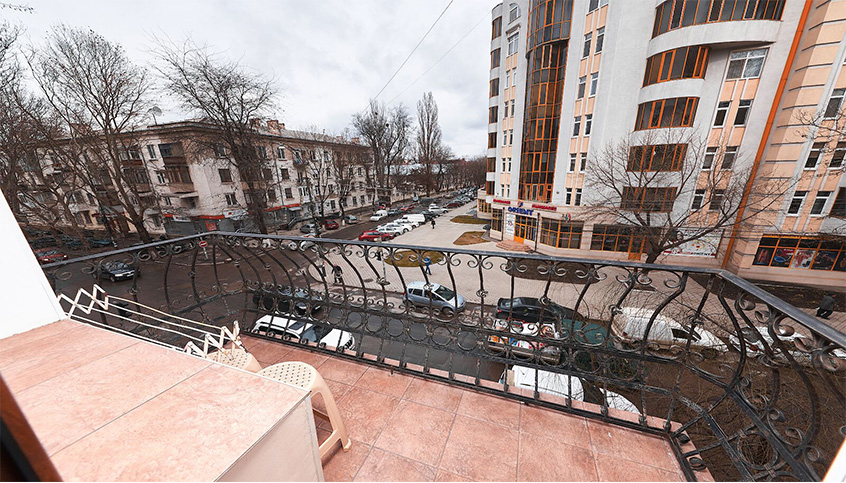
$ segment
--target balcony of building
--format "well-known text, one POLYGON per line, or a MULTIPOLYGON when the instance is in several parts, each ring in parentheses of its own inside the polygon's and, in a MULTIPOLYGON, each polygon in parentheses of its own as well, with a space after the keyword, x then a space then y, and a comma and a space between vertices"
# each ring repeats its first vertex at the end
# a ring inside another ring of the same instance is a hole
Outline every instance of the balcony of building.
MULTIPOLYGON (((191 327, 240 329, 239 342, 264 368, 285 361, 302 361, 314 367, 329 384, 353 443, 347 452, 337 447, 321 460, 326 481, 450 480, 551 481, 823 479, 842 443, 846 409, 843 395, 846 336, 744 280, 720 270, 410 246, 233 233, 209 233, 47 265, 44 271, 75 323, 119 339, 100 344, 113 353, 138 338, 155 344, 136 345, 141 360, 157 361, 145 351, 203 346, 191 327), (109 282, 103 266, 118 260, 138 271, 119 282, 109 282), (426 298, 407 304, 402 294, 419 286, 426 298), (520 312, 520 298, 537 312, 520 312), (91 298, 93 282, 103 292, 91 298), (426 269, 424 255, 435 261, 426 269)), ((175 434, 162 436, 159 422, 143 428, 143 412, 130 411, 135 424, 91 423, 86 429, 93 439, 72 451, 74 466, 105 472, 119 465, 102 463, 92 448, 146 467, 143 448, 159 448, 156 438, 181 438, 170 456, 177 459, 211 444, 221 461, 239 460, 243 446, 220 452, 221 442, 213 418, 196 442, 183 435, 196 421, 190 418, 180 430, 178 410, 172 417, 175 434)), ((76 377, 71 365, 100 359, 91 343, 77 333, 54 337, 54 344, 28 341, 15 353, 7 340, 0 348, 0 371, 16 395, 32 390, 14 384, 46 385, 30 374, 76 377)), ((203 381, 190 387, 221 399, 203 398, 203 403, 228 405, 251 429, 260 403, 248 387, 264 385, 264 378, 228 368, 246 379, 221 392, 203 381), (221 394, 244 391, 238 404, 221 394)), ((76 423, 42 407, 32 427, 59 433, 76 423)), ((103 405, 101 399, 72 396, 70 401, 50 401, 64 410, 103 405)), ((159 479, 206 479, 208 473, 150 473, 159 479)), ((169 365, 205 363, 206 348, 169 365)), ((326 423, 315 419, 316 441, 297 444, 315 445, 328 435, 326 423)), ((72 473, 68 478, 121 479, 120 474, 72 473)), ((120 372, 103 361, 100 373, 105 380, 120 372)), ((88 436, 67 439, 84 443, 88 436)))

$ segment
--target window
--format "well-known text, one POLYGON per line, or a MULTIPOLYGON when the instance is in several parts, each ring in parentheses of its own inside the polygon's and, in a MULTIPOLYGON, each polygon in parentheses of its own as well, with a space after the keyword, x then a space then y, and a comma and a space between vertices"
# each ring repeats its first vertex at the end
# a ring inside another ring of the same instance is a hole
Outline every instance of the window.
POLYGON ((592 124, 593 115, 591 114, 586 114, 585 117, 585 136, 587 136, 591 134, 592 124))
POLYGON ((267 168, 263 168, 262 171, 262 175, 264 180, 272 180, 273 178, 273 172, 271 169, 267 168))
POLYGON ((818 215, 822 214, 822 212, 831 194, 831 191, 819 191, 816 196, 810 212, 811 215, 818 215))
POLYGON ((486 181, 486 190, 485 190, 487 195, 495 195, 495 182, 491 181, 486 181))
POLYGON ((503 209, 492 209, 491 214, 491 230, 501 232, 502 230, 502 217, 503 209))
POLYGON ((587 57, 590 53, 591 43, 592 37, 592 33, 587 33, 585 35, 583 47, 583 58, 587 57))
POLYGON ((537 224, 538 218, 519 215, 516 215, 515 220, 515 236, 525 239, 534 240, 536 236, 537 224))
POLYGON ((544 218, 541 225, 540 237, 539 242, 545 245, 557 248, 562 248, 579 249, 583 231, 583 222, 575 222, 571 223, 560 220, 556 220, 544 218))
POLYGON ((838 193, 835 199, 831 209, 829 213, 830 216, 841 217, 846 217, 846 187, 842 187, 838 189, 838 193))
POLYGON ((256 151, 258 155, 261 159, 266 159, 268 158, 266 146, 256 146, 256 151))
POLYGON ((709 204, 709 211, 721 211, 724 200, 725 194, 725 190, 715 190, 714 191, 709 204))
POLYGON ((574 172, 576 170, 577 156, 575 153, 571 153, 573 154, 570 154, 570 161, 569 170, 570 172, 574 172))
POLYGON ((163 184, 167 183, 166 173, 163 171, 157 171, 156 174, 157 181, 159 184, 163 184))
POLYGON ((571 188, 565 188, 565 205, 571 205, 572 199, 573 189, 571 188))
POLYGON ((592 12, 598 8, 599 4, 599 0, 590 0, 589 3, 589 7, 588 11, 589 13, 592 12))
POLYGON ((825 148, 825 143, 814 143, 810 151, 804 167, 806 169, 815 169, 822 154, 825 148))
MULTIPOLYGON (((516 66, 513 70, 512 68, 512 87, 517 85, 517 70, 516 66)), ((512 116, 513 114, 513 103, 514 101, 512 99, 512 116)))
POLYGON ((573 135, 574 137, 579 135, 580 131, 581 121, 581 116, 576 116, 574 119, 573 135))
POLYGON ((649 231, 654 229, 624 225, 607 225, 595 224, 593 227, 590 250, 628 252, 632 250, 637 251, 641 251, 644 243, 644 235, 649 231))
POLYGON ((165 206, 172 206, 172 201, 170 197, 162 197, 162 201, 165 206))
POLYGON ((508 56, 512 55, 517 53, 518 49, 518 40, 519 34, 515 34, 508 37, 508 56))
POLYGON ((668 31, 683 27, 714 22, 749 20, 781 20, 785 2, 776 0, 667 0, 657 7, 652 34, 653 38, 668 31))
POLYGON ((285 150, 283 146, 279 145, 278 147, 277 145, 277 158, 282 160, 286 159, 286 155, 285 150))
POLYGON ((500 66, 500 55, 501 49, 498 48, 492 51, 491 52, 491 70, 500 66))
POLYGON ((222 169, 218 169, 220 179, 221 183, 232 182, 231 170, 224 168, 222 169))
POLYGON ((292 188, 285 188, 284 190, 285 198, 288 199, 292 199, 293 197, 292 188))
POLYGON ((705 46, 689 46, 662 52, 649 57, 647 61, 643 85, 645 86, 667 81, 694 78, 704 78, 709 56, 709 48, 705 46))
POLYGON ((691 210, 694 211, 699 210, 703 205, 706 189, 698 189, 694 191, 691 206, 691 210))
POLYGON ((575 193, 576 191, 574 203, 576 207, 581 205, 581 203, 582 189, 580 188, 576 188, 575 193))
POLYGON ((508 144, 511 145, 513 144, 513 129, 510 129, 509 132, 509 140, 508 144))
POLYGON ((824 119, 832 119, 837 117, 843 103, 844 97, 846 94, 846 89, 842 88, 840 89, 835 89, 832 94, 831 98, 830 98, 823 115, 824 119))
POLYGON ((519 8, 517 4, 511 4, 511 6, 509 14, 509 23, 514 22, 520 15, 519 8))
POLYGON ((232 206, 237 205, 237 199, 235 194, 233 193, 226 193, 225 196, 226 202, 228 206, 232 206))
POLYGON ((671 211, 676 195, 676 187, 664 188, 624 187, 622 197, 621 208, 625 210, 649 212, 666 212, 671 211))
POLYGON ((503 146, 507 145, 508 138, 507 134, 508 132, 507 130, 503 130, 503 146))
POLYGON ((717 147, 707 147, 703 161, 702 170, 709 170, 713 167, 715 158, 717 153, 717 147))
POLYGON ((807 191, 795 191, 790 204, 787 211, 787 214, 798 214, 801 208, 805 198, 807 194, 807 191))
POLYGON ((582 99, 584 96, 586 88, 586 76, 583 76, 579 78, 578 84, 577 99, 582 99))
POLYGON ((159 150, 162 157, 170 157, 177 156, 181 155, 181 150, 179 146, 175 144, 158 144, 159 150))
POLYGON ((659 145, 654 145, 634 146, 630 149, 627 170, 633 172, 666 171, 680 171, 687 149, 687 144, 663 144, 659 145))
POLYGON ((597 28, 597 33, 595 49, 595 53, 599 53, 602 52, 604 41, 604 33, 605 29, 606 28, 602 27, 598 29, 597 28))
POLYGON ((486 168, 486 172, 494 172, 495 170, 496 157, 490 157, 488 158, 487 159, 486 168))
POLYGON ((488 148, 494 148, 496 147, 497 139, 497 133, 495 132, 491 132, 490 134, 489 132, 488 148))
POLYGON ((718 103, 714 123, 714 127, 720 127, 724 126, 726 117, 730 106, 730 101, 723 101, 718 103))
POLYGON ((592 74, 591 75, 591 79, 589 95, 591 96, 595 96, 597 92, 598 82, 598 78, 599 74, 598 73, 594 73, 592 74))
POLYGON ((498 110, 498 106, 493 106, 489 108, 489 124, 491 123, 495 123, 497 122, 498 110))
POLYGON ((157 156, 156 153, 155 145, 147 145, 147 149, 149 154, 150 159, 156 159, 157 156))
POLYGON ((586 170, 587 158, 588 157, 587 153, 581 153, 580 167, 580 171, 584 172, 586 170))
POLYGON ((738 109, 735 117, 734 124, 736 126, 745 126, 752 100, 740 100, 738 109))
POLYGON ((497 38, 497 37, 501 36, 502 24, 502 17, 498 17, 492 21, 492 40, 497 38))
POLYGON ((332 210, 335 210, 336 208, 336 202, 335 200, 331 200, 330 202, 330 206, 332 210))
POLYGON ((506 80, 504 86, 504 88, 508 88, 511 84, 511 70, 507 70, 506 73, 506 80))
POLYGON ((756 78, 760 76, 767 51, 767 49, 758 49, 754 50, 735 52, 731 53, 726 76, 727 79, 741 79, 756 78))
POLYGON ((738 148, 737 146, 727 146, 725 152, 723 156, 723 160, 721 165, 721 169, 731 169, 736 159, 738 148))
POLYGON ((280 171, 280 176, 281 180, 286 180, 290 179, 290 175, 289 170, 288 168, 281 168, 280 171))
POLYGON ((688 127, 692 126, 699 98, 694 97, 682 97, 674 98, 662 99, 639 104, 635 130, 639 130, 669 127, 688 127))
POLYGON ((844 158, 846 158, 846 142, 839 142, 836 146, 829 164, 829 168, 840 168, 843 164, 844 158))
POLYGON ((220 157, 226 157, 227 155, 227 151, 225 146, 220 144, 214 144, 212 147, 215 156, 220 157))
POLYGON ((752 265, 800 269, 846 271, 846 243, 840 240, 812 237, 788 236, 763 236, 760 241, 752 265))
POLYGON ((495 78, 490 81, 490 94, 489 92, 490 97, 494 97, 499 95, 499 78, 495 78))

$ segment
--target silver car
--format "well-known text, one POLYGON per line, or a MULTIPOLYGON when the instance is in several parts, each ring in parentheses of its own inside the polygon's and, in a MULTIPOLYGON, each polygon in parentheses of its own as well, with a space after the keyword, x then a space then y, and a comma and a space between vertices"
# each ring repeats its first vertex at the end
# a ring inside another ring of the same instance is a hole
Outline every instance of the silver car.
POLYGON ((413 281, 408 284, 402 299, 404 304, 427 308, 431 305, 433 309, 441 311, 446 316, 452 316, 456 313, 465 309, 465 299, 450 289, 442 285, 435 283, 431 283, 428 287, 424 281, 413 281))

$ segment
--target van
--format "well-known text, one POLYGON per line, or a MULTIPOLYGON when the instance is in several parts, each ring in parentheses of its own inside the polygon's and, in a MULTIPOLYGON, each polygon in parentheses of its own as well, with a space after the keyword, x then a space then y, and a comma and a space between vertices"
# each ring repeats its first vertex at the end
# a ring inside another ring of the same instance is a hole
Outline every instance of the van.
POLYGON ((426 219, 425 215, 421 214, 405 214, 399 221, 406 220, 411 223, 415 226, 419 226, 425 223, 426 219))
MULTIPOLYGON (((657 314, 646 338, 647 342, 656 344, 664 349, 672 346, 683 347, 687 344, 688 339, 691 339, 691 349, 700 351, 706 354, 714 356, 728 351, 728 346, 712 333, 702 328, 701 323, 693 330, 673 319, 662 314, 657 314)), ((613 318, 612 331, 625 343, 637 343, 644 340, 646 329, 654 311, 646 308, 632 307, 622 307, 620 316, 613 318)))

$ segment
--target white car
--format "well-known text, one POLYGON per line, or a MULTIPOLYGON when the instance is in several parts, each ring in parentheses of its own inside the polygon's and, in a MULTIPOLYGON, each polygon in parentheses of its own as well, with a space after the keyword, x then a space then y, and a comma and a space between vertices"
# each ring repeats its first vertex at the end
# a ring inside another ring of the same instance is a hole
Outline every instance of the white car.
MULTIPOLYGON (((534 391, 537 376, 537 391, 566 398, 572 396, 573 400, 585 402, 585 391, 581 380, 577 377, 571 376, 515 365, 510 370, 506 370, 505 379, 511 386, 527 389, 534 391)), ((599 394, 604 397, 608 407, 640 414, 639 410, 633 403, 623 396, 613 391, 598 388, 599 393, 593 397, 588 397, 588 402, 600 405, 599 394)))
MULTIPOLYGON (((728 351, 728 346, 712 333, 704 329, 699 325, 692 331, 675 320, 662 314, 658 314, 645 340, 665 348, 673 346, 684 347, 691 338, 691 348, 706 353, 724 353, 728 351)), ((612 327, 613 332, 625 342, 636 343, 644 339, 646 328, 654 311, 646 308, 632 307, 623 307, 621 315, 615 318, 612 327)))
MULTIPOLYGON (((754 329, 748 327, 744 327, 740 329, 744 336, 748 356, 754 357, 760 354, 764 353, 764 343, 772 350, 776 358, 785 360, 784 354, 774 345, 774 341, 770 335, 766 327, 757 327, 754 329)), ((785 344, 787 352, 800 364, 805 365, 811 365, 811 358, 809 353, 800 350, 800 345, 804 343, 805 347, 814 347, 803 335, 795 333, 787 336, 781 335, 777 338, 785 344)), ((840 369, 846 369, 846 351, 839 349, 835 349, 830 353, 834 358, 838 359, 837 364, 840 369)), ((729 342, 740 351, 740 341, 737 335, 729 335, 729 342)))
POLYGON ((370 217, 370 221, 380 221, 388 216, 388 214, 386 210, 378 210, 370 217))
POLYGON ((277 314, 275 315, 266 315, 258 319, 252 328, 253 332, 262 332, 271 337, 281 336, 283 338, 296 341, 304 340, 310 342, 323 344, 330 348, 342 347, 346 349, 353 349, 355 345, 355 338, 348 332, 332 328, 330 326, 317 321, 307 321, 300 318, 294 318, 289 314, 277 314))
POLYGON ((429 206, 428 211, 432 213, 442 214, 450 210, 447 210, 449 209, 439 207, 438 205, 433 204, 429 206))
MULTIPOLYGON (((289 249, 294 251, 298 250, 303 251, 311 247, 315 246, 314 242, 309 240, 305 240, 298 242, 292 239, 288 244, 289 249)), ((313 232, 302 236, 304 238, 310 238, 317 237, 313 232)))
POLYGON ((402 217, 394 222, 409 225, 413 228, 415 228, 421 225, 422 221, 415 219, 410 219, 406 217, 402 217))
POLYGON ((409 229, 401 226, 387 224, 389 225, 382 225, 377 227, 376 230, 382 233, 390 234, 395 237, 405 233, 409 231, 409 229))

